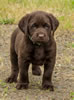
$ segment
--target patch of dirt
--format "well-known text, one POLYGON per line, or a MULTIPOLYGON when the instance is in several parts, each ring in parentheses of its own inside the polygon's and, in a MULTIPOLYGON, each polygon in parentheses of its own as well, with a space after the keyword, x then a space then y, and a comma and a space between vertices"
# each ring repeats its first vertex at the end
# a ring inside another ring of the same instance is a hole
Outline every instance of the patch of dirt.
MULTIPOLYGON (((72 93, 74 93, 74 46, 71 45, 74 44, 74 36, 73 38, 74 32, 66 30, 59 30, 55 33, 55 37, 57 44, 57 54, 56 63, 53 75, 53 83, 55 87, 55 91, 53 92, 48 91, 50 90, 41 90, 42 76, 33 76, 31 71, 31 67, 30 65, 29 74, 30 83, 29 85, 29 89, 25 90, 16 90, 15 86, 17 85, 15 83, 11 84, 8 84, 3 81, 10 75, 10 55, 9 51, 10 45, 10 38, 11 34, 13 31, 17 26, 18 25, 0 25, 0 100, 73 100, 72 93)), ((43 67, 41 67, 42 73, 43 71, 43 67)))

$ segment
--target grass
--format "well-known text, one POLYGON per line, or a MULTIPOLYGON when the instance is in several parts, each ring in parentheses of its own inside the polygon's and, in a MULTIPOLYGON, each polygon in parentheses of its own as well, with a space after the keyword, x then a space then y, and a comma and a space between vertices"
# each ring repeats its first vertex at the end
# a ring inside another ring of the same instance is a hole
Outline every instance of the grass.
POLYGON ((72 99, 73 100, 74 100, 74 92, 72 92, 71 91, 70 96, 72 99))
POLYGON ((70 42, 65 45, 67 48, 71 48, 69 47, 74 48, 74 43, 70 43, 70 42))
POLYGON ((61 26, 66 29, 73 29, 74 21, 73 23, 74 17, 74 12, 73 14, 74 8, 74 0, 54 0, 56 1, 52 0, 0 0, 0 24, 13 24, 18 23, 18 22, 22 16, 23 16, 27 13, 37 10, 41 10, 49 12, 54 14, 59 20, 61 25, 60 26, 61 29, 61 26))
POLYGON ((16 19, 10 18, 0 18, 0 24, 13 24, 15 20, 16 19))

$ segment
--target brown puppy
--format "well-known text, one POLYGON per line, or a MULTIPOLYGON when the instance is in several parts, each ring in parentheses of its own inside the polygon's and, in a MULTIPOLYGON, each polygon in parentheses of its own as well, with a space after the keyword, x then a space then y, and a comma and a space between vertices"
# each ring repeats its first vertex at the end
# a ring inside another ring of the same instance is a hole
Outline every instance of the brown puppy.
POLYGON ((52 78, 52 73, 54 68, 56 56, 56 44, 54 38, 54 33, 57 28, 59 24, 58 20, 51 14, 42 11, 38 11, 28 14, 21 19, 18 25, 18 27, 13 33, 11 37, 10 58, 11 56, 11 73, 10 77, 8 77, 6 81, 12 83, 17 81, 18 72, 20 76, 16 88, 19 89, 28 88, 29 81, 28 74, 28 69, 31 62, 32 64, 32 73, 35 75, 39 75, 41 74, 41 70, 40 70, 39 66, 44 64, 44 71, 42 83, 42 87, 45 89, 49 89, 48 88, 53 91, 52 78))

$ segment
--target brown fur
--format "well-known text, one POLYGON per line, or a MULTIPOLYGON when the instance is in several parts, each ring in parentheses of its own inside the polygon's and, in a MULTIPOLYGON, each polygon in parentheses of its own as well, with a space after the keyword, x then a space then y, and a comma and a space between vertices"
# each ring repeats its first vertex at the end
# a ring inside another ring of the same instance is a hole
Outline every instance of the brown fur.
POLYGON ((35 75, 39 75, 41 74, 40 65, 44 65, 44 71, 42 83, 42 87, 45 89, 48 89, 53 90, 52 79, 52 75, 55 63, 56 55, 56 43, 54 39, 54 33, 57 28, 59 24, 58 20, 51 14, 42 11, 38 11, 28 14, 21 19, 18 25, 19 27, 12 33, 11 40, 10 54, 11 62, 11 74, 7 79, 6 81, 12 83, 17 81, 18 72, 20 76, 16 88, 19 89, 28 88, 29 81, 28 74, 28 69, 31 62, 32 64, 32 73, 35 75))

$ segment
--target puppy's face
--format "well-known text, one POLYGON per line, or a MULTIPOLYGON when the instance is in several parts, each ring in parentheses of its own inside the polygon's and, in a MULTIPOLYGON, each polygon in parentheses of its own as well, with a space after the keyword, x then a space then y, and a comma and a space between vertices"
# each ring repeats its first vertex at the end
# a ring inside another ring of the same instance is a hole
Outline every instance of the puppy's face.
POLYGON ((32 41, 36 43, 47 43, 54 34, 54 33, 57 28, 59 24, 58 20, 51 14, 49 14, 45 12, 41 11, 36 11, 38 12, 34 12, 32 13, 27 15, 21 19, 19 23, 19 27, 24 33, 28 35, 31 40, 32 41))
POLYGON ((45 15, 47 14, 42 13, 38 13, 33 15, 32 16, 32 17, 29 22, 28 26, 29 34, 32 40, 32 41, 36 43, 36 42, 41 43, 45 43, 49 41, 51 34, 51 24, 49 18, 45 15))

